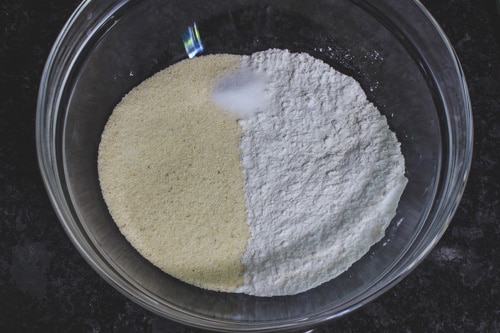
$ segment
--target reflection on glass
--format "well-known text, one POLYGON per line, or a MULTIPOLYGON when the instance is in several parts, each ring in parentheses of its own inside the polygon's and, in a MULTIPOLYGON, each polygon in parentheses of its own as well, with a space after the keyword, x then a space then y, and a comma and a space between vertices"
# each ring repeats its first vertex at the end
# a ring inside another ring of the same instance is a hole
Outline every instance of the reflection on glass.
POLYGON ((189 58, 193 58, 204 50, 203 44, 201 40, 200 35, 196 23, 194 23, 192 27, 190 26, 186 32, 183 37, 183 41, 187 54, 189 58))

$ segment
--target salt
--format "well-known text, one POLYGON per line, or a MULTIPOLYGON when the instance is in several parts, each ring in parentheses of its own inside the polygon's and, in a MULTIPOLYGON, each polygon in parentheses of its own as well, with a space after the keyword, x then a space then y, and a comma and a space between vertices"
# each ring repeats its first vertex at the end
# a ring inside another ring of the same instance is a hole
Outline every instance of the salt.
POLYGON ((260 75, 246 70, 241 70, 237 72, 229 74, 220 81, 214 90, 213 95, 213 99, 219 106, 232 112, 241 118, 248 118, 267 108, 269 103, 268 97, 265 90, 265 80, 264 75, 260 75))

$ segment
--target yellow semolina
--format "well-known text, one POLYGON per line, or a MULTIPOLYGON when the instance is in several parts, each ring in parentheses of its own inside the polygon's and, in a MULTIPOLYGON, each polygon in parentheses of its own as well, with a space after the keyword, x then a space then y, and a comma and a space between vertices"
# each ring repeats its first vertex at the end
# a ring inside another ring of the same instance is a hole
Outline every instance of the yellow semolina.
POLYGON ((135 88, 116 106, 104 130, 99 148, 98 163, 99 178, 104 198, 112 217, 127 240, 149 261, 167 273, 183 281, 207 289, 231 292, 243 284, 244 267, 241 260, 250 236, 244 194, 244 182, 239 144, 242 132, 236 117, 223 110, 212 102, 211 95, 216 84, 224 75, 238 69, 241 57, 234 55, 210 55, 180 62, 158 73, 135 88))

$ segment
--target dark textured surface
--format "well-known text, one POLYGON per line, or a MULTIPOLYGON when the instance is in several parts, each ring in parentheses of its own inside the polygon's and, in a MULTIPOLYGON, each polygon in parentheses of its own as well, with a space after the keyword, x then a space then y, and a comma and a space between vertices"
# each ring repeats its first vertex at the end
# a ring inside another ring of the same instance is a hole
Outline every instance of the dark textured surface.
MULTIPOLYGON (((156 316, 128 300, 112 288, 93 271, 79 255, 60 226, 46 195, 37 166, 34 135, 35 111, 38 85, 45 60, 58 32, 78 3, 74 0, 2 0, 0 7, 0 332, 201 332, 156 316)), ((468 82, 473 110, 475 137, 473 162, 468 185, 458 210, 447 232, 427 259, 399 284, 381 297, 350 315, 317 329, 318 332, 340 331, 355 332, 377 331, 438 332, 500 332, 500 180, 498 175, 500 142, 500 20, 494 0, 429 0, 424 3, 445 31, 459 56, 468 82)))

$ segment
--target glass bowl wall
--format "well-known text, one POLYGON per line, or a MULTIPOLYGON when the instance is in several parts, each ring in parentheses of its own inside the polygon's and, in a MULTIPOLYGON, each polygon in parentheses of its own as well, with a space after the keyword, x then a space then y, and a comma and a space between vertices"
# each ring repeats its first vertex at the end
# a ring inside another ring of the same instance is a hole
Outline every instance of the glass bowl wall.
POLYGON ((271 0, 267 1, 123 0, 99 1, 87 0, 80 5, 63 29, 48 59, 41 83, 37 114, 37 144, 40 167, 50 198, 65 230, 81 254, 102 277, 131 299, 158 314, 189 325, 211 329, 245 331, 305 328, 342 315, 368 302, 395 284, 421 261, 443 234, 459 202, 470 166, 472 143, 471 113, 466 84, 457 58, 439 27, 419 3, 411 0, 380 0, 375 7, 369 0, 271 0), (160 271, 138 254, 120 233, 110 216, 101 195, 97 174, 97 149, 104 126, 114 107, 129 90, 158 71, 187 57, 182 40, 183 34, 196 21, 205 49, 204 54, 217 53, 247 54, 271 48, 288 49, 293 52, 306 52, 359 81, 370 99, 387 118, 389 125, 399 139, 406 162, 406 174, 409 182, 385 238, 347 271, 333 280, 309 291, 295 296, 265 298, 203 290, 181 282, 160 271))

